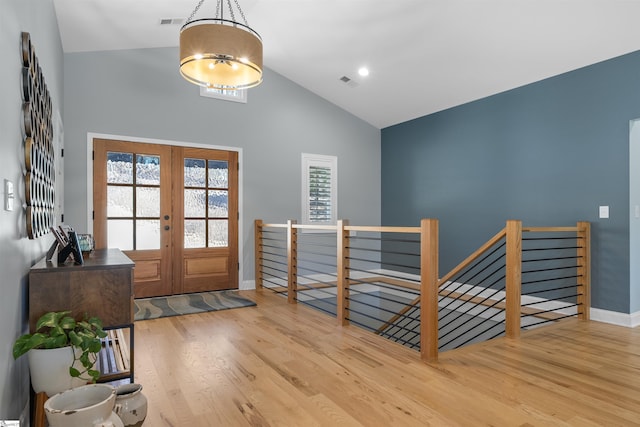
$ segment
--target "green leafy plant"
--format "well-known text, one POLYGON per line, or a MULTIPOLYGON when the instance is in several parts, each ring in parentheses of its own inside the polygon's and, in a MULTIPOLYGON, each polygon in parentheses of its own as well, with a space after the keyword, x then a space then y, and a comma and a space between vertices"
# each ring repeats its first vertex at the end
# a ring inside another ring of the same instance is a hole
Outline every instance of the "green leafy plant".
POLYGON ((107 335, 102 326, 102 322, 99 318, 86 316, 81 320, 77 321, 70 315, 70 311, 46 312, 38 321, 36 325, 36 332, 32 334, 24 334, 15 341, 13 348, 13 356, 15 360, 32 349, 52 349, 70 346, 76 348, 80 352, 73 352, 74 359, 69 369, 70 377, 76 377, 95 382, 101 373, 93 368, 99 352, 102 348, 101 339, 107 335), (85 370, 81 371, 73 366, 78 359, 85 370), (82 377, 86 374, 90 378, 82 377))

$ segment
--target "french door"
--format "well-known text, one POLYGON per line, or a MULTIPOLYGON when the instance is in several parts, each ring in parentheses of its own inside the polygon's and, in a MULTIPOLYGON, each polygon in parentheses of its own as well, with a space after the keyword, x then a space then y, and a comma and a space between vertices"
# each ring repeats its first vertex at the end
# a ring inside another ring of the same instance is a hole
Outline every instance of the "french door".
POLYGON ((134 293, 136 297, 145 297, 224 289, 238 288, 238 205, 237 152, 100 139, 94 139, 94 236, 97 248, 117 247, 121 249, 135 262, 134 277, 134 293))

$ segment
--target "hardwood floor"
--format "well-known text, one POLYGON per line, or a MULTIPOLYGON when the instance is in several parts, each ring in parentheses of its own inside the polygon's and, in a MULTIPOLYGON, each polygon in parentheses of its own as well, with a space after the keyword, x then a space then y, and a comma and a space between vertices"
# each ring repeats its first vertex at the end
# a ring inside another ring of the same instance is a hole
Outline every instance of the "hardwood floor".
POLYGON ((256 307, 136 322, 135 351, 136 382, 142 383, 149 402, 147 427, 253 426, 640 426, 640 328, 632 329, 570 319, 559 324, 524 333, 520 340, 500 339, 440 354, 439 362, 429 365, 420 361, 417 353, 353 326, 341 328, 328 316, 304 306, 288 305, 285 299, 266 291, 242 291, 243 295, 256 301, 256 307))

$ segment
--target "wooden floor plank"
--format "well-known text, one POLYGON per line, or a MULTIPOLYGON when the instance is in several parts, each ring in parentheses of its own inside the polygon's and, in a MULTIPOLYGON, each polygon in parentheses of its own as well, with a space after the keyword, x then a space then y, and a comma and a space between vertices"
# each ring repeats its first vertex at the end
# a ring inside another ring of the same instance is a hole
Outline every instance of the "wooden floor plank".
POLYGON ((572 319, 526 332, 517 340, 503 338, 440 354, 439 362, 428 364, 422 362, 417 352, 353 326, 341 327, 328 315, 305 306, 287 304, 285 298, 265 290, 241 292, 258 303, 254 307, 135 322, 136 381, 142 384, 150 405, 146 424, 154 427, 257 426, 619 426, 640 426, 640 330, 572 319))

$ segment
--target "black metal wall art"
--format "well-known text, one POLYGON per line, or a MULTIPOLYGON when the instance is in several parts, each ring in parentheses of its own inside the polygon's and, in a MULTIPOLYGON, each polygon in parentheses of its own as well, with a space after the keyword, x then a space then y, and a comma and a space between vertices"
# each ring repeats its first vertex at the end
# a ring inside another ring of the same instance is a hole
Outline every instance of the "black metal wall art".
POLYGON ((26 172, 25 177, 26 214, 27 235, 32 240, 48 233, 55 220, 55 181, 52 112, 52 103, 46 83, 28 32, 22 32, 22 81, 25 163, 26 172))

